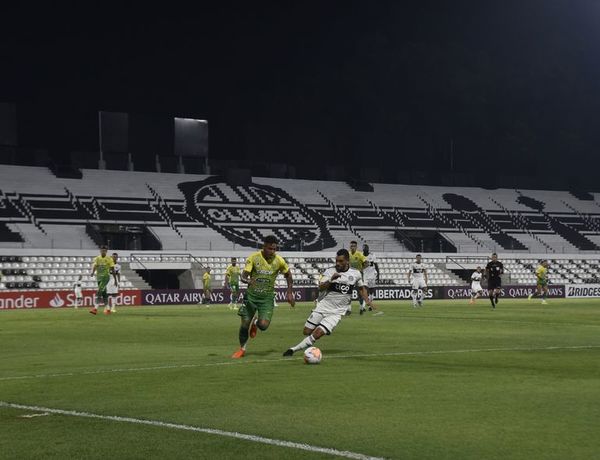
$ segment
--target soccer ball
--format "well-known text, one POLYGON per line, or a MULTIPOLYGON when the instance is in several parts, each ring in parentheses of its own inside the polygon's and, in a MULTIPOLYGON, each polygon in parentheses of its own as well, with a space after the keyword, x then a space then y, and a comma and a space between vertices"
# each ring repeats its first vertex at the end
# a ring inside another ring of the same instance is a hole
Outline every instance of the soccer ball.
POLYGON ((322 353, 320 349, 316 347, 310 347, 305 350, 304 355, 304 362, 307 364, 319 364, 321 361, 322 357, 322 353))

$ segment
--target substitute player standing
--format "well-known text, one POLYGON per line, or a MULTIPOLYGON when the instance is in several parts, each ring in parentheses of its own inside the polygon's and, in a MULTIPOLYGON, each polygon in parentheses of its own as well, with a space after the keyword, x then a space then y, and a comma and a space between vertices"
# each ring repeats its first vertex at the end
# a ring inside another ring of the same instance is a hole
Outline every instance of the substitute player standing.
MULTIPOLYGON (((365 265, 366 257, 362 252, 357 250, 358 245, 357 241, 351 241, 350 244, 349 259, 350 267, 356 269, 362 274, 365 265)), ((350 302, 350 305, 345 313, 347 316, 351 315, 352 306, 350 302)))
POLYGON ((248 287, 244 295, 244 301, 238 311, 241 321, 239 332, 240 349, 233 354, 232 358, 238 359, 245 355, 248 337, 253 338, 257 335, 257 330, 266 331, 270 325, 274 308, 274 286, 278 273, 283 274, 287 282, 287 300, 293 308, 295 304, 292 289, 292 274, 285 260, 277 254, 278 242, 275 236, 270 235, 265 238, 262 250, 252 254, 246 259, 246 264, 241 276, 242 282, 247 283, 248 287))
POLYGON ((425 296, 425 292, 427 288, 428 280, 427 272, 425 266, 422 262, 422 257, 419 253, 416 257, 415 262, 411 264, 411 266, 408 272, 408 281, 411 286, 411 296, 413 300, 413 307, 422 306, 425 296))
POLYGON ((109 307, 108 302, 107 285, 113 271, 114 263, 113 258, 107 255, 107 246, 101 246, 100 251, 100 255, 94 258, 92 268, 91 277, 96 276, 97 284, 98 288, 96 293, 94 305, 90 312, 91 314, 96 315, 98 306, 103 303, 106 312, 109 307))
POLYGON ((121 279, 120 274, 121 270, 121 266, 118 262, 118 254, 113 252, 112 257, 114 263, 112 275, 107 286, 107 291, 109 304, 108 306, 109 308, 104 310, 104 314, 116 313, 116 305, 121 279))
POLYGON ((471 276, 471 298, 468 304, 474 304, 476 299, 479 298, 483 291, 481 284, 481 280, 483 275, 482 270, 480 266, 478 266, 471 276))
POLYGON ((297 351, 305 349, 311 346, 324 335, 330 335, 341 320, 350 305, 352 289, 356 286, 361 297, 370 308, 375 308, 368 296, 366 289, 359 271, 349 266, 349 252, 345 249, 340 249, 337 253, 335 267, 329 268, 322 274, 319 283, 319 295, 316 308, 310 314, 304 326, 303 334, 307 337, 300 342, 285 351, 282 356, 291 356, 297 351))
POLYGON ((542 304, 547 304, 546 298, 548 294, 548 270, 549 264, 547 260, 543 260, 537 268, 535 272, 536 276, 536 289, 535 293, 529 295, 528 300, 532 300, 532 297, 541 295, 542 299, 542 304))
POLYGON ((498 303, 501 290, 501 276, 504 272, 503 264, 498 261, 498 257, 496 253, 492 253, 492 259, 486 266, 486 277, 488 281, 488 292, 491 304, 492 304, 492 309, 494 309, 498 303))
POLYGON ((233 257, 231 259, 231 264, 227 268, 225 274, 225 287, 230 290, 230 296, 229 309, 237 309, 237 302, 239 295, 239 287, 240 269, 237 263, 237 258, 233 257))
POLYGON ((79 275, 78 279, 74 282, 73 289, 75 297, 75 303, 74 308, 76 309, 81 305, 83 306, 82 284, 82 275, 79 275))

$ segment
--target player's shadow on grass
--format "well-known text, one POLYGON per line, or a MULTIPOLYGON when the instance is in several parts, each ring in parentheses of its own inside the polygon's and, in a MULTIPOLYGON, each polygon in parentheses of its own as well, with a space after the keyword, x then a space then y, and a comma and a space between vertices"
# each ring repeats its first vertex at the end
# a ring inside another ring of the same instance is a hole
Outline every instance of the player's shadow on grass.
POLYGON ((275 353, 279 354, 282 352, 281 351, 276 349, 272 349, 270 350, 257 351, 253 351, 250 353, 254 356, 267 356, 275 353))

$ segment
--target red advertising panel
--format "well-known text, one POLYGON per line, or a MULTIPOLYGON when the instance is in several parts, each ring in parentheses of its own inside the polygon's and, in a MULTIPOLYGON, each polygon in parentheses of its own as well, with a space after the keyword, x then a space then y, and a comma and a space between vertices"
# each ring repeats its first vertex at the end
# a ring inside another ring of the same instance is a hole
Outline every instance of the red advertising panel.
MULTIPOLYGON (((53 308, 74 307, 76 302, 74 291, 18 291, 0 292, 0 310, 24 309, 45 308, 53 308)), ((121 290, 116 297, 116 305, 121 306, 137 306, 141 305, 141 290, 121 290)), ((89 307, 93 306, 93 302, 95 291, 91 290, 83 290, 83 305, 79 306, 89 307)))

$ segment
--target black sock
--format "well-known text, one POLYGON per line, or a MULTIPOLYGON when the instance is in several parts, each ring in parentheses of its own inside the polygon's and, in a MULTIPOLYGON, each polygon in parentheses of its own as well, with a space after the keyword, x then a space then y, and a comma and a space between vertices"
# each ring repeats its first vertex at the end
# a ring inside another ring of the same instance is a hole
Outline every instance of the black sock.
POLYGON ((499 293, 496 293, 495 296, 495 303, 498 303, 499 295, 499 293))
POLYGON ((248 340, 249 334, 249 328, 247 327, 241 326, 239 330, 239 340, 240 346, 244 346, 248 340))
POLYGON ((492 304, 492 307, 495 307, 494 296, 495 295, 491 294, 489 296, 491 304, 492 304))

